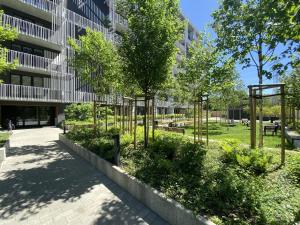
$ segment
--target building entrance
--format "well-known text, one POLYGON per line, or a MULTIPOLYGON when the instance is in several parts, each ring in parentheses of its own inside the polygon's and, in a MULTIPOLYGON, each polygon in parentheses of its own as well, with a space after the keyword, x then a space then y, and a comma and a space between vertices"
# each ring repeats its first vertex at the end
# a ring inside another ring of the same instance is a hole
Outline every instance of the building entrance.
POLYGON ((44 126, 51 126, 55 125, 55 107, 47 106, 2 106, 1 109, 1 125, 3 128, 7 128, 8 122, 10 120, 12 121, 13 125, 17 128, 24 128, 44 126))

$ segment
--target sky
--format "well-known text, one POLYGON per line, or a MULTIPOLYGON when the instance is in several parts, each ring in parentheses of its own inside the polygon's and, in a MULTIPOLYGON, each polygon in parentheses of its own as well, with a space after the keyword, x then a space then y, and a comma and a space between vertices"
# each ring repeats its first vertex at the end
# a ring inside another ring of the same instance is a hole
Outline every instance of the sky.
MULTIPOLYGON (((207 25, 213 21, 211 15, 218 7, 218 0, 180 0, 181 2, 181 9, 183 13, 196 28, 201 31, 205 31, 213 33, 212 29, 208 29, 207 25)), ((258 82, 257 73, 256 68, 252 67, 253 68, 242 69, 241 65, 237 64, 237 71, 239 72, 240 76, 240 77, 243 81, 245 86, 247 86, 251 84, 257 84, 258 82)), ((268 83, 273 81, 267 81, 265 80, 264 82, 268 83)), ((211 35, 214 36, 214 34, 211 35)))

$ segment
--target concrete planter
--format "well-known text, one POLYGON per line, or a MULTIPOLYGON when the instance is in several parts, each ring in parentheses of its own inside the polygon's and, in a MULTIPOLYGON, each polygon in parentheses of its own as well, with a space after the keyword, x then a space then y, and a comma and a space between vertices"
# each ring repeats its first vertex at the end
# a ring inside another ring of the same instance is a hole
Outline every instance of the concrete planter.
POLYGON ((286 128, 285 131, 286 137, 289 142, 293 144, 292 145, 296 148, 299 148, 300 150, 300 133, 299 135, 296 131, 290 130, 286 128))
POLYGON ((6 151, 8 151, 10 147, 10 143, 8 139, 8 142, 7 140, 4 146, 0 148, 0 170, 1 168, 3 163, 6 158, 6 151))
POLYGON ((128 192, 133 196, 144 204, 166 221, 173 225, 215 225, 212 222, 201 216, 197 217, 189 210, 185 209, 182 205, 175 201, 166 197, 166 196, 155 189, 143 183, 134 177, 129 175, 119 167, 115 166, 79 145, 68 139, 62 134, 60 134, 59 139, 65 145, 78 154, 78 155, 86 160, 97 169, 103 173, 112 180, 128 192))

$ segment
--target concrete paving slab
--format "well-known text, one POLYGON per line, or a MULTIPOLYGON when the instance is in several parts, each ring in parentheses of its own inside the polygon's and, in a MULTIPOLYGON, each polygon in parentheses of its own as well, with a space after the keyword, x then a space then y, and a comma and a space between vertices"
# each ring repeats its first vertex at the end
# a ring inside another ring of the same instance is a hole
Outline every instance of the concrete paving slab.
POLYGON ((58 224, 82 224, 86 225, 99 224, 125 225, 152 224, 167 224, 164 220, 130 195, 93 167, 70 151, 65 146, 58 143, 58 136, 61 130, 56 128, 43 128, 14 131, 11 140, 11 148, 7 154, 8 156, 0 171, 0 225, 41 224, 57 225, 58 224))

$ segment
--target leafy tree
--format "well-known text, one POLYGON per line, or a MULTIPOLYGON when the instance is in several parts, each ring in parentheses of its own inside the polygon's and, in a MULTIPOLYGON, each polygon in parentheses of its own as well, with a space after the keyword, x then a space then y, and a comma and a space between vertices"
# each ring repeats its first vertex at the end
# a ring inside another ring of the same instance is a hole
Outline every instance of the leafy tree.
POLYGON ((290 61, 292 65, 293 64, 299 64, 299 55, 296 61, 294 57, 294 53, 300 51, 300 0, 288 0, 290 1, 282 0, 267 0, 268 14, 269 18, 272 20, 272 24, 277 28, 272 31, 274 31, 273 35, 279 39, 283 44, 288 44, 288 48, 283 52, 282 56, 284 57, 288 56, 294 59, 290 61))
MULTIPOLYGON (((278 57, 275 53, 276 48, 281 41, 277 36, 273 35, 276 31, 277 27, 274 24, 272 18, 269 17, 270 13, 269 0, 223 0, 218 10, 213 13, 214 21, 213 25, 218 37, 217 42, 217 46, 238 61, 244 65, 244 68, 254 66, 257 70, 257 75, 259 80, 259 84, 263 84, 263 78, 265 77, 269 79, 272 77, 272 70, 277 70, 281 69, 281 64, 277 63, 278 57), (271 70, 267 69, 271 66, 271 70)), ((259 135, 260 139, 259 144, 261 148, 263 145, 263 128, 262 105, 262 99, 259 105, 259 117, 260 121, 259 126, 259 135)), ((262 94, 262 90, 260 90, 260 95, 262 94)))
POLYGON ((117 50, 113 44, 113 43, 107 40, 102 32, 95 31, 88 28, 85 35, 79 37, 80 45, 76 43, 76 41, 72 39, 68 40, 70 45, 74 51, 75 55, 70 61, 77 73, 82 79, 84 81, 93 88, 94 92, 98 98, 104 95, 112 92, 112 87, 118 87, 118 84, 120 76, 120 62, 117 50))
POLYGON ((300 68, 298 67, 296 67, 292 72, 291 74, 284 77, 283 80, 286 84, 286 87, 287 103, 291 108, 293 112, 292 118, 293 120, 293 124, 294 128, 296 124, 295 115, 295 110, 298 109, 299 111, 300 107, 300 68))
MULTIPOLYGON (((16 39, 18 35, 17 34, 16 30, 11 28, 10 26, 4 25, 0 25, 0 83, 2 83, 1 76, 5 71, 13 69, 16 67, 16 62, 10 63, 7 62, 7 49, 2 46, 2 43, 6 41, 12 41, 16 39)), ((3 12, 4 11, 0 10, 0 24, 3 24, 2 19, 3 12)))
MULTIPOLYGON (((187 93, 190 101, 194 102, 201 98, 206 94, 211 95, 219 89, 220 89, 220 86, 225 86, 229 85, 232 81, 233 76, 233 64, 231 60, 225 59, 220 56, 222 56, 213 45, 213 42, 203 35, 201 39, 197 42, 193 42, 189 50, 188 56, 183 60, 182 65, 182 72, 178 74, 178 79, 180 86, 183 91, 187 93)), ((198 109, 198 140, 202 135, 200 131, 202 129, 202 113, 198 109)), ((194 141, 196 141, 196 111, 197 111, 194 107, 194 141)))
MULTIPOLYGON (((171 76, 172 69, 175 62, 176 54, 178 50, 175 44, 181 37, 183 25, 180 19, 179 0, 119 0, 119 7, 121 12, 128 20, 128 29, 122 36, 123 40, 120 46, 120 53, 123 63, 123 69, 127 84, 137 87, 141 93, 145 96, 145 102, 148 102, 149 96, 153 96, 164 87, 164 85, 171 76)), ((147 127, 145 122, 144 127, 144 143, 146 147, 148 143, 147 127)), ((143 119, 147 121, 146 112, 143 119)), ((149 109, 146 103, 145 112, 149 109)))
POLYGON ((210 40, 203 36, 199 42, 193 42, 189 50, 188 57, 185 58, 181 66, 183 70, 178 76, 178 80, 181 88, 186 92, 191 100, 195 101, 197 97, 201 96, 201 94, 207 93, 211 94, 232 83, 234 79, 234 69, 232 61, 224 58, 210 40))

